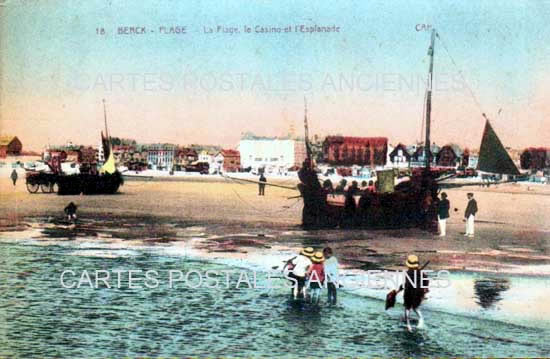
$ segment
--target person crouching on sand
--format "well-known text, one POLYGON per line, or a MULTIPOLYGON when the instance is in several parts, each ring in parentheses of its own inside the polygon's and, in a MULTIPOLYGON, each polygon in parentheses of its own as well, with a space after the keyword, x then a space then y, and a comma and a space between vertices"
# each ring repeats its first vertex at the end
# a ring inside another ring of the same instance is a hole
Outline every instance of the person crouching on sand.
POLYGON ((328 292, 328 303, 335 306, 337 299, 337 290, 339 283, 339 275, 338 266, 339 266, 337 258, 333 255, 333 251, 329 246, 323 249, 323 254, 325 258, 324 264, 324 268, 327 286, 328 292))
POLYGON ((305 283, 306 277, 306 273, 311 263, 310 257, 313 256, 314 252, 313 248, 309 247, 302 249, 297 257, 289 261, 285 267, 288 265, 293 268, 288 272, 287 278, 294 281, 293 294, 294 300, 298 299, 299 293, 305 300, 306 296, 306 288, 305 283))
POLYGON ((322 252, 315 252, 311 259, 312 263, 309 267, 306 276, 308 279, 308 287, 311 291, 310 297, 311 303, 315 304, 319 304, 320 295, 325 279, 324 267, 323 263, 325 259, 322 252))
POLYGON ((72 202, 70 202, 64 209, 65 214, 67 215, 67 221, 76 220, 77 216, 76 217, 77 206, 72 202))

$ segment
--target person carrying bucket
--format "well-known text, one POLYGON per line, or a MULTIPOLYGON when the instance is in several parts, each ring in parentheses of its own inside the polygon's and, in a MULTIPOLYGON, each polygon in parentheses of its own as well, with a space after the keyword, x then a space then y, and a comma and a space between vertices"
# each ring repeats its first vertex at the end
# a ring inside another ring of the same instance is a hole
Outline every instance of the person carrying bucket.
POLYGON ((397 294, 401 292, 404 288, 404 295, 405 317, 408 332, 413 331, 410 322, 410 311, 413 310, 419 317, 417 328, 422 328, 424 325, 424 320, 422 314, 419 309, 418 309, 424 299, 428 290, 429 281, 423 273, 423 269, 428 265, 429 261, 425 263, 421 268, 419 265, 419 260, 417 256, 412 254, 407 257, 406 263, 407 271, 405 275, 404 285, 401 285, 398 290, 393 290, 386 296, 386 310, 394 306, 397 294))

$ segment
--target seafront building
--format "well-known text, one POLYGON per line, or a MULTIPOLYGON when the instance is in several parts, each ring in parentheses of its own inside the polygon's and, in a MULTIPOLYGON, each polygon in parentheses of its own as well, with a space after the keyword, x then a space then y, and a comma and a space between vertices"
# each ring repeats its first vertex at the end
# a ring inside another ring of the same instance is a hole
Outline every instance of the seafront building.
POLYGON ((198 161, 201 162, 207 163, 210 165, 213 163, 214 159, 214 154, 213 154, 206 150, 203 150, 198 153, 198 161))
POLYGON ((522 169, 529 170, 546 170, 550 169, 550 148, 542 147, 530 147, 525 149, 520 155, 520 164, 522 169))
POLYGON ((248 138, 242 139, 239 143, 238 149, 240 156, 241 165, 243 169, 249 169, 254 172, 264 171, 270 174, 284 174, 290 169, 296 168, 301 166, 306 157, 305 142, 293 139, 286 139, 259 137, 257 138, 248 138))
POLYGON ((234 150, 230 149, 223 149, 214 156, 212 164, 211 172, 214 173, 233 172, 237 172, 241 170, 241 157, 239 151, 234 150))
POLYGON ((409 168, 411 164, 411 155, 408 151, 406 145, 400 143, 392 149, 389 153, 389 157, 388 162, 389 166, 393 168, 409 168))
POLYGON ((174 165, 174 159, 177 146, 173 144, 153 144, 147 146, 147 161, 149 166, 151 166, 151 169, 158 170, 172 170, 174 165))
POLYGON ((323 143, 323 153, 325 162, 331 165, 346 166, 358 165, 359 166, 369 166, 372 168, 385 166, 387 162, 388 144, 388 139, 384 137, 362 137, 340 136, 327 136, 323 143))
MULTIPOLYGON (((306 157, 305 142, 290 134, 284 137, 259 137, 247 132, 241 139, 236 149, 223 149, 214 145, 194 145, 180 146, 168 143, 146 144, 138 144, 133 140, 114 138, 112 149, 118 166, 133 171, 141 171, 147 169, 166 171, 195 171, 198 165, 208 164, 209 173, 228 172, 250 172, 256 175, 261 172, 271 175, 286 175, 299 169, 306 157)), ((343 176, 370 177, 375 176, 374 171, 385 169, 398 169, 405 172, 425 165, 425 151, 422 143, 391 145, 386 137, 356 137, 339 135, 322 138, 313 135, 310 145, 313 159, 323 175, 337 174, 343 176)), ((462 171, 468 169, 470 173, 477 168, 478 149, 461 149, 457 144, 447 144, 441 147, 433 143, 430 147, 431 155, 431 166, 462 171)), ((71 163, 91 169, 101 166, 104 160, 104 150, 101 144, 96 147, 68 144, 62 146, 50 147, 45 150, 43 158, 47 160, 51 156, 58 156, 62 162, 71 163)), ((548 173, 550 166, 550 148, 529 148, 521 151, 506 149, 517 166, 526 171, 548 173)), ((0 157, 22 157, 22 145, 17 136, 0 136, 0 157)), ((0 167, 5 166, 9 161, 0 161, 0 167)), ((26 166, 33 167, 29 162, 26 166)))
POLYGON ((9 155, 14 156, 20 155, 22 151, 22 144, 18 137, 9 135, 0 136, 0 158, 5 158, 9 155))
POLYGON ((177 171, 181 171, 185 169, 185 167, 197 161, 198 155, 196 151, 190 148, 184 147, 178 147, 175 152, 174 165, 174 169, 177 171))

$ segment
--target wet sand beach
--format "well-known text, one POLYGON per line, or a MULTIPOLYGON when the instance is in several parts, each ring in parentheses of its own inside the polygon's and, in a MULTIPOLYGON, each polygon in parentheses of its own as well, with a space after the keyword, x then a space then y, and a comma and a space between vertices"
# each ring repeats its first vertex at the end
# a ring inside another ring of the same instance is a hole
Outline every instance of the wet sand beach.
MULTIPOLYGON (((535 275, 550 275, 550 223, 550 191, 540 186, 529 190, 524 186, 510 184, 487 188, 475 187, 448 190, 451 207, 451 218, 448 222, 447 237, 442 239, 430 233, 416 229, 386 230, 341 230, 303 231, 300 226, 302 204, 297 191, 269 186, 264 197, 257 196, 257 185, 221 179, 217 180, 194 178, 177 181, 126 181, 119 194, 110 196, 60 196, 53 194, 28 194, 23 180, 14 188, 8 179, 1 179, 0 229, 2 238, 17 240, 38 233, 43 239, 64 237, 89 241, 99 238, 122 243, 128 246, 154 243, 187 246, 191 244, 196 251, 207 258, 249 258, 257 254, 289 252, 296 251, 302 246, 333 247, 341 262, 350 269, 400 268, 407 253, 415 252, 424 260, 431 260, 431 269, 451 269, 535 275), (480 209, 477 219, 475 239, 463 238, 464 226, 462 218, 468 191, 474 192, 480 209), (74 227, 61 224, 64 206, 71 201, 78 205, 79 223, 74 227), (191 241, 188 233, 182 234, 181 229, 198 228, 191 241)), ((295 185, 295 179, 270 180, 290 187, 295 185)))

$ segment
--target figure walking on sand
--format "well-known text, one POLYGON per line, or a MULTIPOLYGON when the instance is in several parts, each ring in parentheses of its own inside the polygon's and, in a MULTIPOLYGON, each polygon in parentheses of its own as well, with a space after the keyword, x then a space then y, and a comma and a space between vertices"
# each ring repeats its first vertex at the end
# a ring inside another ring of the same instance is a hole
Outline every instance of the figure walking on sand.
POLYGON ((477 203, 475 199, 474 200, 474 195, 473 193, 469 193, 468 192, 467 197, 469 201, 467 207, 465 211, 466 229, 466 233, 463 235, 471 238, 474 237, 474 232, 475 216, 478 210, 477 203))
POLYGON ((267 181, 267 180, 263 173, 260 175, 259 182, 259 196, 265 196, 265 184, 267 181))
POLYGON ((450 215, 449 216, 450 203, 445 192, 441 192, 441 199, 438 204, 438 216, 439 228, 440 232, 439 233, 439 237, 445 237, 446 235, 446 222, 450 215))
POLYGON ((10 177, 13 183, 14 188, 16 185, 16 184, 18 177, 17 171, 14 168, 13 170, 10 177))

